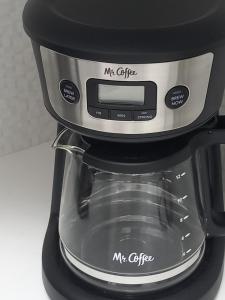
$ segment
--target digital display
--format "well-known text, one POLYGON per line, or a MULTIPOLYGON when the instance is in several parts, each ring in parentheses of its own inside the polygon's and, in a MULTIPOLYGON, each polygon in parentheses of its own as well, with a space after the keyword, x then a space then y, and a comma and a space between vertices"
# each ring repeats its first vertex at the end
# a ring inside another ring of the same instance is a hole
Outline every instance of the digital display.
POLYGON ((98 101, 103 104, 130 105, 144 105, 145 97, 145 87, 143 86, 124 86, 98 84, 98 101))

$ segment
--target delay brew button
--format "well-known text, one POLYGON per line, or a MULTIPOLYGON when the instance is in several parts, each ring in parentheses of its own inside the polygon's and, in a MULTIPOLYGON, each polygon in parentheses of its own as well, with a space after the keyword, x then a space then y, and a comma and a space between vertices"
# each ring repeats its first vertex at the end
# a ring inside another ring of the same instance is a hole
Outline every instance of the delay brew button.
POLYGON ((80 98, 80 94, 78 89, 74 83, 68 80, 62 80, 60 83, 60 91, 63 99, 69 103, 72 104, 78 103, 80 98))
POLYGON ((96 118, 107 119, 109 118, 109 113, 107 109, 98 108, 94 107, 88 107, 88 111, 90 115, 96 118))
POLYGON ((146 121, 154 119, 156 115, 156 110, 146 110, 144 111, 135 111, 134 114, 134 120, 137 121, 146 121))
POLYGON ((189 90, 186 86, 180 86, 182 85, 172 88, 167 94, 165 100, 165 102, 168 108, 172 109, 176 109, 184 105, 187 101, 190 95, 189 90))
POLYGON ((111 119, 111 120, 126 121, 131 121, 132 119, 132 112, 130 111, 124 111, 116 110, 112 110, 110 111, 111 119))

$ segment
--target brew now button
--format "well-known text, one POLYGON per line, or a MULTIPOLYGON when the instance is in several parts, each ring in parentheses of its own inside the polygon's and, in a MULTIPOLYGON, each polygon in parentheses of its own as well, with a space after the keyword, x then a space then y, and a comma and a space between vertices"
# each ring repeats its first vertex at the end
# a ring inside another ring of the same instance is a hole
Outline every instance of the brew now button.
POLYGON ((111 110, 110 112, 111 120, 126 121, 131 121, 132 119, 132 112, 130 111, 125 111, 115 110, 111 110))
POLYGON ((172 109, 176 109, 184 105, 187 101, 190 95, 189 90, 186 86, 180 86, 182 85, 172 88, 167 94, 165 100, 165 102, 168 108, 172 109))

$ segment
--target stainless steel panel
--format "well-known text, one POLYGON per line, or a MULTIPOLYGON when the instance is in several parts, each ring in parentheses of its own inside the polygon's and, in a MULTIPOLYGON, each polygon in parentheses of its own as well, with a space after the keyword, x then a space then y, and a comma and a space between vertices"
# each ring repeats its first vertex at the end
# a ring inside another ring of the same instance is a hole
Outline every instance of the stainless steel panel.
POLYGON ((161 132, 181 128, 190 124, 196 120, 204 109, 205 102, 213 60, 214 55, 209 53, 196 57, 180 61, 176 61, 163 63, 125 65, 121 64, 113 64, 101 62, 90 61, 74 58, 60 54, 41 46, 41 52, 49 96, 51 104, 56 113, 64 120, 82 127, 98 131, 111 133, 130 134, 144 134, 161 132), (86 83, 89 78, 122 81, 152 81, 156 83, 158 88, 157 103, 157 115, 153 120, 145 121, 118 121, 98 119, 91 116, 87 110, 86 83), (180 108, 173 110, 169 109, 165 104, 165 96, 170 89, 178 85, 183 85, 188 87, 190 92, 190 96, 187 102, 180 108), (70 104, 62 99, 59 89, 59 82, 63 79, 70 80, 75 83, 80 92, 81 98, 78 104, 70 104))

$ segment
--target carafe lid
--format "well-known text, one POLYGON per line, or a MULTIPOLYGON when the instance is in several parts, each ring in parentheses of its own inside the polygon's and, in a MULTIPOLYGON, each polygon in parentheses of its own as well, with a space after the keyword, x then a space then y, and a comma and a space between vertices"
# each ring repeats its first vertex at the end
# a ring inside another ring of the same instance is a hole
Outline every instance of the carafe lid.
POLYGON ((84 153, 83 162, 92 167, 101 170, 112 173, 131 174, 141 174, 165 171, 183 162, 193 154, 188 142, 190 138, 187 136, 186 136, 172 140, 168 140, 159 142, 142 144, 124 144, 96 141, 84 138, 90 145, 84 153))
POLYGON ((50 49, 76 57, 95 60, 116 62, 137 63, 174 60, 183 57, 190 57, 201 53, 210 51, 225 41, 225 2, 221 0, 166 0, 94 0, 28 0, 24 12, 24 28, 33 40, 50 49))

